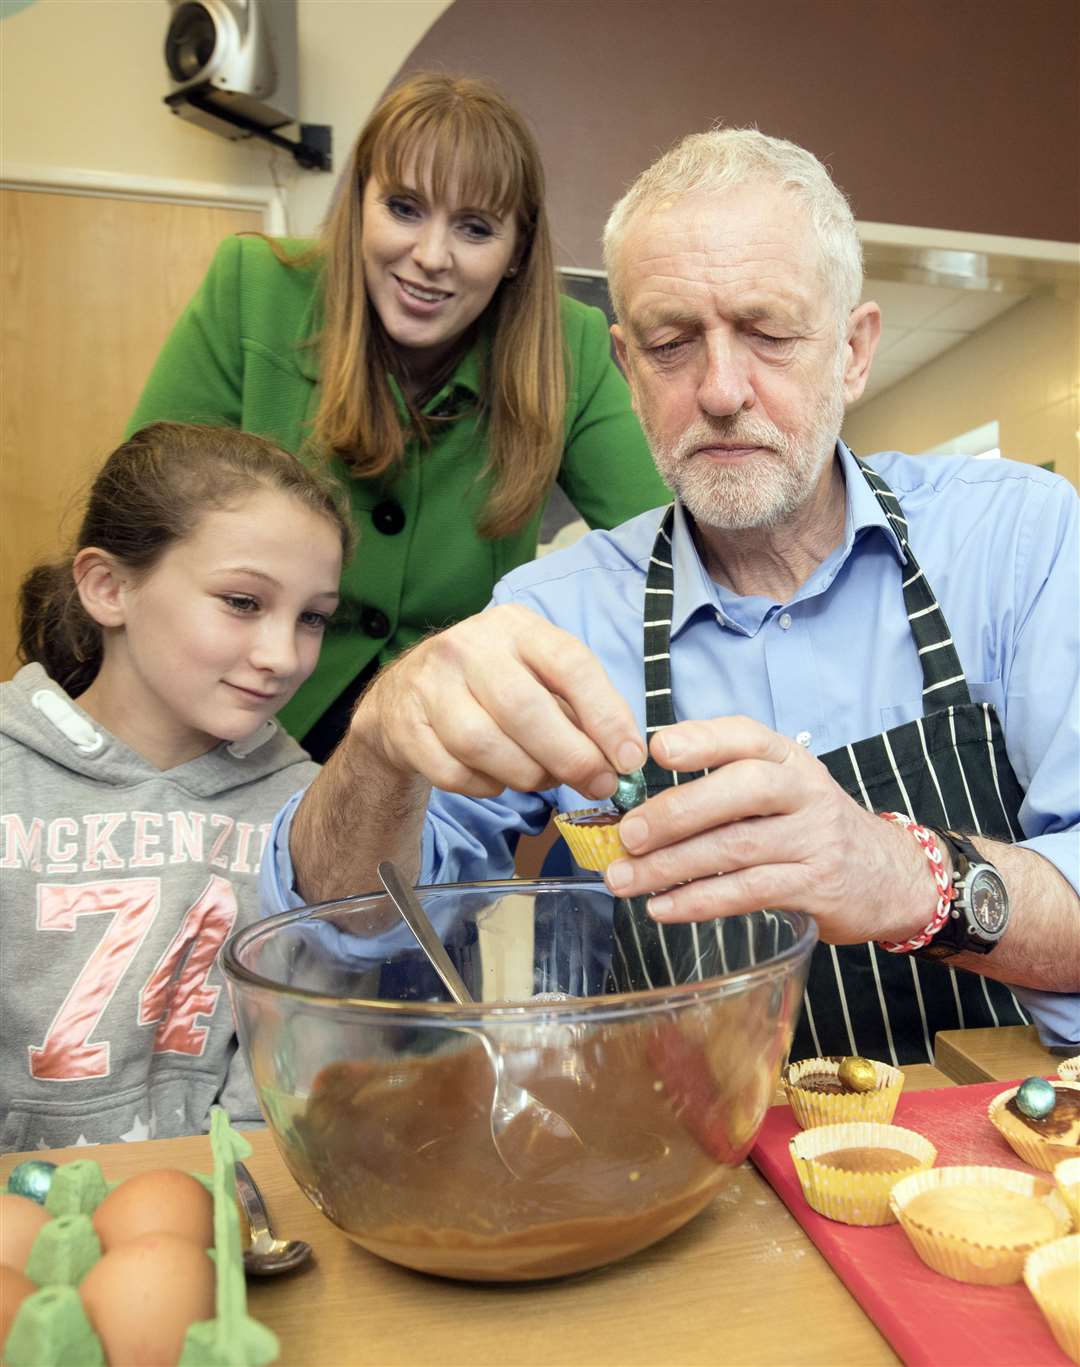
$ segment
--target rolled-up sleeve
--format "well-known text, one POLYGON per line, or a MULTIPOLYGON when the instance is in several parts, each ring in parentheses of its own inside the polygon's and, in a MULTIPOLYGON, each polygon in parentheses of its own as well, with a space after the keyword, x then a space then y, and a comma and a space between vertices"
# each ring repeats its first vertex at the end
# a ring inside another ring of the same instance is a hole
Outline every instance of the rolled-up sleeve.
POLYGON ((268 916, 302 907, 305 903, 296 891, 294 871, 289 848, 289 840, 292 818, 307 789, 303 789, 291 797, 274 818, 260 868, 259 902, 261 914, 268 916))
MULTIPOLYGON (((516 842, 521 834, 540 834, 547 822, 551 807, 542 794, 515 794, 507 790, 499 798, 479 800, 439 791, 434 792, 426 815, 422 834, 420 884, 489 880, 513 877, 516 842)), ((297 891, 289 844, 292 820, 306 789, 294 795, 275 816, 260 869, 260 911, 267 916, 302 907, 306 903, 297 891)))
POLYGON ((1021 988, 1013 988, 1014 995, 1031 1016, 1044 1046, 1059 1052, 1080 1052, 1080 995, 1064 993, 1050 993, 1021 988))

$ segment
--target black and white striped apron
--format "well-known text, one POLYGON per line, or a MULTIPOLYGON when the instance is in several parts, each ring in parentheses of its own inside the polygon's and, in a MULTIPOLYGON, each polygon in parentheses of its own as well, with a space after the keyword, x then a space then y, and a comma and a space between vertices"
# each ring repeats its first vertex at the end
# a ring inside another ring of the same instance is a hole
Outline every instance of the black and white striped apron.
MULTIPOLYGON (((906 562, 902 589, 911 631, 923 670, 923 717, 818 756, 846 793, 872 811, 896 810, 930 826, 953 828, 1011 843, 1022 837, 1017 815, 1024 795, 1008 760, 1000 724, 992 705, 973 703, 947 623, 907 541, 907 522, 886 482, 861 460, 857 463, 899 538, 906 562)), ((817 946, 812 959, 801 1018, 791 1050, 792 1059, 823 1054, 857 1054, 897 1063, 932 1062, 934 1037, 937 1030, 1023 1023, 1028 1019, 1007 987, 993 980, 936 962, 887 953, 873 945, 817 946)), ((676 722, 671 687, 670 639, 673 593, 672 508, 666 514, 653 549, 645 591, 644 652, 647 734, 676 722)), ((685 981, 702 959, 699 927, 688 925, 659 926, 634 915, 634 948, 640 955, 641 971, 654 981, 685 981)), ((645 769, 649 795, 700 775, 664 770, 650 758, 645 769)))

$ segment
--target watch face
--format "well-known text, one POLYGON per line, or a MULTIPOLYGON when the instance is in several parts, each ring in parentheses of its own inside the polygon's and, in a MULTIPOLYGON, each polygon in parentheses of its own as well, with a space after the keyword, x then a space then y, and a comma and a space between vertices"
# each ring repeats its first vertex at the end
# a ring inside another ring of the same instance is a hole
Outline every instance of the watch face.
POLYGON ((1004 884, 999 875, 988 867, 974 870, 971 878, 968 896, 968 904, 972 918, 987 935, 996 937, 1002 933, 1008 920, 1009 904, 1004 884))

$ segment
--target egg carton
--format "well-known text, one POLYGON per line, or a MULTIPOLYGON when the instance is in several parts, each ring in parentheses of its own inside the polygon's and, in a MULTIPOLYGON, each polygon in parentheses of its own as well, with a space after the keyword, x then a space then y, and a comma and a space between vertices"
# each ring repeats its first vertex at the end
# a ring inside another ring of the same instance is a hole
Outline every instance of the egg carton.
MULTIPOLYGON (((109 1191, 119 1184, 107 1182, 97 1162, 82 1159, 56 1168, 45 1205, 53 1218, 38 1234, 24 1271, 40 1288, 23 1302, 3 1345, 2 1358, 7 1367, 105 1367, 104 1351, 85 1314, 76 1286, 102 1254, 90 1217, 109 1191)), ((211 1115, 210 1144, 213 1160, 213 1175, 194 1174, 213 1195, 216 1317, 188 1327, 178 1367, 262 1367, 277 1360, 279 1345, 275 1334, 247 1314, 239 1216, 235 1194, 235 1162, 250 1157, 251 1145, 230 1125, 226 1112, 216 1107, 211 1115)))

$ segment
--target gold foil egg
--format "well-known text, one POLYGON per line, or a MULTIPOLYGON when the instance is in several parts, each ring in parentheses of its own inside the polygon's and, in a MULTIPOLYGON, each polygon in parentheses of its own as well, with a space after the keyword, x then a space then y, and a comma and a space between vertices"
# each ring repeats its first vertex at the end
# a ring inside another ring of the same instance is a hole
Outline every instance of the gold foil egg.
POLYGON ((838 1070, 839 1081, 855 1092, 863 1093, 875 1090, 877 1086, 876 1072, 873 1063, 869 1060, 860 1056, 847 1056, 841 1060, 838 1070))

